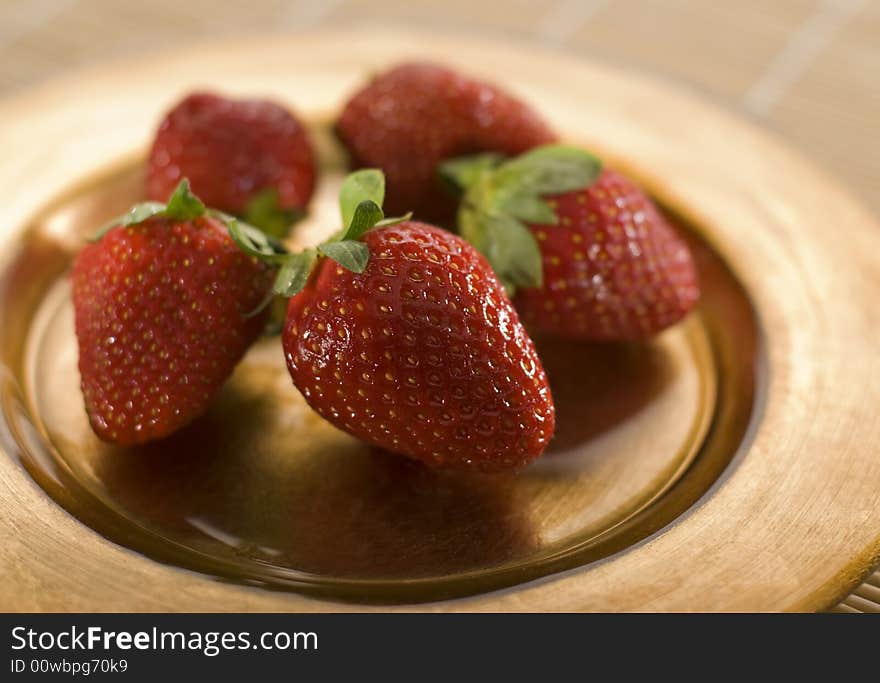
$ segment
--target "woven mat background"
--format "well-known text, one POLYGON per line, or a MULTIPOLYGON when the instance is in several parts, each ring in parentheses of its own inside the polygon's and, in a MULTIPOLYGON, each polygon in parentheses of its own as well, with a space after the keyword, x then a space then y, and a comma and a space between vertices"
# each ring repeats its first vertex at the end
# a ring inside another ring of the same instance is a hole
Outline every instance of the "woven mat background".
MULTIPOLYGON (((0 98, 67 70, 207 39, 261 32, 280 32, 332 25, 382 22, 511 37, 557 47, 585 56, 637 68, 679 82, 770 128, 843 180, 862 201, 880 215, 880 0, 622 0, 483 0, 250 0, 241 3, 209 0, 0 0, 0 98)), ((880 612, 880 571, 834 610, 880 612)))

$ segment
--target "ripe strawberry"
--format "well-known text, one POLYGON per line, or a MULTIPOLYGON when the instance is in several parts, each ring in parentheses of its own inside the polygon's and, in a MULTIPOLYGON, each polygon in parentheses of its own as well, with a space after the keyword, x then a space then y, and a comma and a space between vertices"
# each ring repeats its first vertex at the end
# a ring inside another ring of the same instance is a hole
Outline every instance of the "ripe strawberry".
POLYGON ((263 327, 263 316, 246 316, 262 302, 271 286, 271 270, 240 252, 230 238, 223 222, 209 214, 183 181, 166 205, 154 203, 139 204, 82 250, 72 266, 72 289, 82 388, 91 426, 101 439, 127 446, 165 437, 204 412, 208 403, 263 327))
POLYGON ((599 161, 585 152, 564 146, 546 146, 506 162, 488 155, 447 162, 442 171, 466 190, 459 217, 460 233, 483 253, 515 296, 514 303, 527 326, 532 330, 566 337, 599 340, 629 340, 646 338, 681 320, 695 305, 700 295, 697 274, 689 249, 643 191, 630 180, 611 169, 603 169, 599 161))
MULTIPOLYGON (((554 431, 554 408, 544 372, 532 342, 486 260, 459 237, 433 226, 404 219, 384 220, 380 206, 384 191, 381 172, 362 171, 349 177, 342 189, 343 222, 347 227, 339 239, 282 260, 269 251, 264 257, 281 265, 275 291, 291 296, 281 340, 294 384, 317 412, 338 427, 370 443, 417 459, 435 467, 484 471, 512 470, 527 464, 543 452, 554 431)), ((261 254, 260 247, 244 239, 241 246, 250 253, 261 254)))
POLYGON ((147 190, 150 199, 166 201, 182 178, 188 178, 195 193, 208 205, 225 212, 244 216, 246 220, 275 235, 281 235, 305 208, 315 188, 315 166, 312 149, 304 128, 290 112, 273 102, 261 100, 236 100, 205 93, 195 93, 185 98, 166 115, 157 132, 148 160, 147 190))
POLYGON ((557 137, 536 113, 520 101, 494 86, 471 79, 447 68, 427 63, 405 63, 377 77, 348 101, 336 127, 337 134, 348 149, 355 167, 379 167, 385 172, 388 185, 387 210, 394 214, 412 209, 418 218, 443 222, 453 220, 457 200, 438 183, 436 169, 441 160, 462 155, 490 151, 514 155, 536 146, 552 142, 557 137))

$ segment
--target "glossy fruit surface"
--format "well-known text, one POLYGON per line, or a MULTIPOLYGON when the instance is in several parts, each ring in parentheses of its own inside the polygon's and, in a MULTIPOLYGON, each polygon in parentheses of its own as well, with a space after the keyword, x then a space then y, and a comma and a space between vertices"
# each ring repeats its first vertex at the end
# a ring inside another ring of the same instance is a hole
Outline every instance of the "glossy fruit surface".
POLYGON ((459 238, 441 229, 413 221, 374 229, 362 235, 371 257, 363 273, 355 273, 326 258, 320 261, 307 286, 290 300, 282 344, 293 381, 313 407, 330 422, 370 443, 419 459, 433 466, 486 471, 517 469, 540 455, 554 432, 554 406, 540 360, 516 313, 484 258, 459 238))
POLYGON ((583 190, 547 198, 559 216, 557 225, 529 225, 540 246, 544 280, 541 288, 522 288, 515 297, 515 305, 529 328, 561 336, 601 340, 623 340, 649 337, 678 322, 694 307, 699 297, 697 273, 688 247, 641 189, 628 179, 613 170, 605 169, 595 183, 583 190))
POLYGON ((271 283, 271 272, 262 264, 238 250, 220 221, 203 215, 185 221, 156 215, 136 224, 114 227, 81 251, 74 262, 71 276, 82 390, 91 425, 100 438, 127 446, 167 436, 200 415, 264 326, 264 315, 248 316, 264 298, 271 283))
POLYGON ((247 215, 252 201, 260 199, 265 202, 265 192, 272 192, 277 211, 303 210, 314 192, 316 173, 313 152, 304 127, 288 110, 273 102, 262 100, 236 100, 208 93, 193 93, 180 102, 165 116, 159 127, 149 155, 147 184, 148 196, 154 200, 166 202, 182 178, 188 178, 193 190, 208 206, 238 215, 247 215))
POLYGON ((444 159, 479 152, 495 152, 514 155, 536 146, 552 142, 556 136, 538 114, 523 102, 495 86, 472 79, 448 68, 428 63, 405 63, 376 77, 348 101, 337 123, 336 132, 349 151, 354 167, 377 167, 385 173, 388 185, 385 206, 389 213, 412 211, 417 219, 436 221, 453 220, 457 201, 452 193, 445 191, 437 177, 437 166, 444 159))

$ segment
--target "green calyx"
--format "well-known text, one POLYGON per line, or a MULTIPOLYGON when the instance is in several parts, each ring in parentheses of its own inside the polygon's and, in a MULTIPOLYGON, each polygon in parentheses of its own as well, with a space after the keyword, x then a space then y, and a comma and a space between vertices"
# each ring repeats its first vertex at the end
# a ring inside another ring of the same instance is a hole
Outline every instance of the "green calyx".
POLYGON ((187 221, 207 216, 217 219, 225 225, 236 243, 246 252, 263 260, 280 263, 289 256, 283 246, 271 237, 254 227, 220 211, 208 208, 190 189, 189 181, 184 177, 175 189, 167 203, 155 202, 145 202, 134 205, 126 214, 107 223, 89 241, 97 242, 109 231, 115 228, 136 225, 155 217, 179 221, 187 221))
POLYGON ((294 296, 304 288, 318 259, 323 256, 331 259, 352 272, 363 273, 369 260, 369 248, 359 239, 369 230, 398 223, 409 219, 411 214, 397 218, 386 218, 381 207, 384 199, 385 181, 381 170, 365 169, 350 174, 342 184, 339 197, 342 220, 344 228, 332 238, 314 248, 309 248, 296 253, 289 253, 273 239, 250 225, 241 222, 231 217, 225 217, 231 237, 244 252, 278 268, 278 272, 273 288, 273 293, 288 298, 294 296))
POLYGON ((110 230, 117 227, 125 227, 138 224, 154 217, 159 217, 182 221, 192 220, 208 213, 206 206, 191 192, 188 179, 184 178, 180 182, 172 194, 167 203, 153 201, 136 204, 125 214, 105 224, 89 241, 97 242, 110 230))
POLYGON ((483 154, 455 159, 442 163, 439 169, 440 177, 459 189, 463 195, 458 217, 460 235, 485 256, 512 297, 517 288, 540 287, 543 282, 542 264, 539 246, 526 224, 556 225, 559 219, 553 207, 544 197, 584 189, 597 179, 602 169, 601 161, 586 151, 564 145, 541 146, 508 161, 496 154, 483 154))
MULTIPOLYGON (((251 315, 258 313, 277 295, 289 298, 297 294, 304 288, 319 257, 328 257, 347 269, 359 274, 365 270, 369 259, 369 248, 359 239, 369 230, 409 220, 411 214, 396 218, 386 218, 381 207, 384 200, 385 180, 381 170, 365 169, 349 175, 342 184, 339 199, 344 228, 329 240, 313 248, 291 254, 274 236, 249 223, 217 210, 207 208, 201 200, 192 193, 187 178, 181 181, 167 202, 146 202, 135 205, 128 213, 106 224, 90 240, 96 243, 111 229, 135 225, 155 217, 185 221, 207 216, 217 219, 225 225, 231 238, 243 252, 278 269, 272 291, 268 293, 266 299, 251 315)), ((270 210, 273 201, 277 207, 277 198, 262 198, 270 210)))
MULTIPOLYGON (((231 219, 228 215, 208 208, 191 190, 188 179, 184 178, 178 184, 167 203, 151 201, 136 204, 124 215, 106 223, 89 241, 97 241, 112 228, 135 225, 153 217, 160 217, 178 220, 190 220, 209 214, 227 221, 231 219)), ((290 226, 303 216, 304 212, 297 209, 285 209, 280 206, 278 194, 276 188, 268 188, 255 195, 250 201, 244 211, 243 218, 245 223, 258 229, 271 238, 282 238, 287 235, 290 226)))

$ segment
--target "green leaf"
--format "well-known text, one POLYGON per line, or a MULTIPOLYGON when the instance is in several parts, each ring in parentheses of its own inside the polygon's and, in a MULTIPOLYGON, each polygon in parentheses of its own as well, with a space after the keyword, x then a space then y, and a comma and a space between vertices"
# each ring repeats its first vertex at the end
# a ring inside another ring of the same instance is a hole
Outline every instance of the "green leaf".
POLYGON ((342 217, 343 228, 347 229, 351 224, 358 206, 363 202, 368 200, 374 203, 379 207, 383 205, 385 190, 385 178, 381 170, 375 169, 363 169, 349 174, 343 182, 340 189, 339 200, 342 217))
POLYGON ((533 235, 523 223, 505 214, 497 214, 486 218, 487 239, 486 256, 490 263, 503 281, 514 287, 540 287, 543 281, 542 264, 540 249, 533 235))
POLYGON ((493 175, 493 184, 507 194, 522 192, 531 195, 558 194, 586 188, 597 179, 602 169, 602 163, 597 157, 581 149, 564 145, 548 145, 539 147, 502 164, 493 175))
POLYGON ((499 202, 500 210, 520 220, 531 223, 550 225, 557 224, 558 218, 554 210, 548 202, 537 196, 521 193, 512 195, 502 198, 499 202))
POLYGON ((223 221, 232 239, 241 250, 247 254, 255 257, 264 262, 280 265, 286 262, 288 254, 285 248, 256 228, 219 211, 211 211, 211 215, 223 221))
POLYGON ((282 238, 287 235, 292 225, 304 215, 303 211, 296 209, 286 209, 281 207, 277 188, 271 187, 260 192, 250 199, 244 211, 243 217, 246 222, 260 229, 265 233, 273 237, 282 238))
POLYGON ((478 251, 486 256, 488 246, 488 232, 486 226, 485 216, 481 212, 478 207, 464 202, 460 208, 457 219, 457 225, 460 236, 478 251))
POLYGON ((103 224, 94 234, 87 238, 87 241, 91 243, 97 242, 112 229, 116 227, 126 226, 143 221, 152 216, 160 213, 164 211, 165 205, 157 202, 146 202, 133 206, 124 216, 118 216, 103 224))
POLYGON ((497 167, 504 157, 494 153, 486 153, 456 158, 443 162, 438 167, 438 173, 441 179, 460 191, 466 190, 475 184, 483 174, 497 167))
POLYGON ((126 226, 137 224, 142 222, 153 216, 164 214, 167 206, 159 202, 145 202, 133 206, 121 219, 117 219, 119 225, 126 226))
POLYGON ((357 273, 363 273, 366 268, 369 258, 369 250, 366 244, 362 242, 353 240, 346 240, 342 241, 330 242, 318 246, 318 252, 332 259, 350 271, 357 273))
POLYGON ((367 199, 359 203, 356 208, 350 223, 340 238, 340 241, 349 240, 357 240, 366 232, 373 227, 384 218, 384 213, 378 204, 371 200, 367 199))
POLYGON ((413 212, 408 212, 402 216, 396 217, 392 217, 384 218, 375 224, 373 228, 387 227, 408 221, 412 218, 413 212))
POLYGON ((541 287, 543 280, 541 252, 535 238, 524 224, 507 213, 501 212, 482 212, 475 208, 464 206, 459 213, 458 223, 461 236, 486 257, 511 297, 517 287, 541 287))
POLYGON ((601 161, 587 151, 564 145, 546 145, 494 166, 486 155, 464 158, 443 164, 440 171, 466 188, 458 218, 459 233, 479 251, 484 254, 511 295, 517 287, 541 287, 543 280, 542 263, 540 247, 525 223, 557 225, 558 217, 544 195, 560 194, 586 188, 598 178, 602 169, 601 161))
POLYGON ((107 232, 116 227, 123 227, 140 223, 151 217, 162 214, 165 210, 165 205, 159 202, 154 202, 150 201, 134 205, 127 213, 122 216, 114 218, 106 223, 93 235, 87 240, 90 242, 98 242, 107 232))
POLYGON ((277 275, 273 288, 274 292, 284 297, 289 298, 299 293, 306 285, 317 257, 315 249, 307 249, 298 253, 288 255, 277 275))
POLYGON ((190 220, 204 215, 206 211, 205 205, 190 191, 189 182, 185 177, 178 185, 166 205, 160 202, 150 201, 136 204, 124 215, 105 224, 88 240, 94 242, 98 241, 110 230, 117 226, 125 227, 141 223, 155 216, 166 217, 175 220, 190 220))
POLYGON ((206 208, 204 204, 190 191, 190 187, 188 179, 184 178, 180 182, 172 194, 168 201, 164 211, 162 212, 165 217, 176 220, 191 220, 205 214, 206 208))

